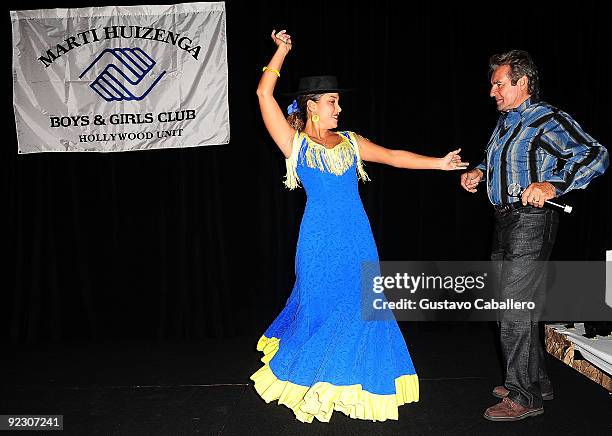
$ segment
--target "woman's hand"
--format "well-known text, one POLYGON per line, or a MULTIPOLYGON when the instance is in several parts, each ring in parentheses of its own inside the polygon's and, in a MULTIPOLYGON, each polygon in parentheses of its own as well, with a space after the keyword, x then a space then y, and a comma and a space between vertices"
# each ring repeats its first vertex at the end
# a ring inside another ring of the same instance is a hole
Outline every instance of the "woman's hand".
POLYGON ((448 153, 447 155, 441 158, 441 162, 440 169, 445 171, 454 170, 461 170, 467 168, 469 164, 468 162, 462 162, 459 153, 462 149, 458 149, 448 153))
POLYGON ((291 36, 285 32, 287 30, 282 30, 276 33, 273 29, 271 36, 274 42, 278 48, 285 50, 285 53, 287 53, 291 50, 292 46, 291 36))

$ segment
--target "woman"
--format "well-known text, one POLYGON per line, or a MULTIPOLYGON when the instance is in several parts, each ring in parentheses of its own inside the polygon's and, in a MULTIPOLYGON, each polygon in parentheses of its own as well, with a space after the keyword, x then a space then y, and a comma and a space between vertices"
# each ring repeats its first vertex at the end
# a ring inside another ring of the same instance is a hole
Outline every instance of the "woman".
POLYGON ((398 418, 398 406, 419 399, 418 379, 403 337, 395 320, 365 321, 360 310, 361 263, 367 261, 378 262, 378 254, 369 223, 359 196, 357 179, 368 180, 362 161, 378 162, 402 168, 454 170, 466 168, 456 150, 441 158, 428 157, 401 150, 391 150, 375 144, 363 137, 347 131, 334 132, 341 112, 339 89, 333 76, 304 77, 300 82, 298 97, 287 110, 290 114, 287 120, 272 94, 284 59, 292 47, 291 37, 284 30, 271 35, 278 49, 262 73, 257 92, 261 111, 266 128, 286 158, 287 172, 285 183, 291 190, 303 184, 307 194, 307 202, 301 224, 295 261, 296 281, 285 307, 259 340, 256 348, 263 352, 265 365, 251 376, 257 391, 266 402, 276 400, 292 409, 297 419, 311 423, 314 417, 327 423, 335 409, 353 418, 381 421, 398 418))

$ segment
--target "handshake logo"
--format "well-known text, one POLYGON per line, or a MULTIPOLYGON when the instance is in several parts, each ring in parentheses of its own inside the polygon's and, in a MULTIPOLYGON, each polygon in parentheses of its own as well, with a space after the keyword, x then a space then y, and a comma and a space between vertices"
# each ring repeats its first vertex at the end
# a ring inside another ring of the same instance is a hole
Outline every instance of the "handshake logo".
POLYGON ((167 72, 163 71, 156 78, 154 74, 149 74, 157 63, 140 48, 116 48, 103 50, 78 78, 82 78, 95 67, 100 71, 95 79, 89 86, 101 97, 108 102, 115 101, 139 101, 144 99, 167 72))

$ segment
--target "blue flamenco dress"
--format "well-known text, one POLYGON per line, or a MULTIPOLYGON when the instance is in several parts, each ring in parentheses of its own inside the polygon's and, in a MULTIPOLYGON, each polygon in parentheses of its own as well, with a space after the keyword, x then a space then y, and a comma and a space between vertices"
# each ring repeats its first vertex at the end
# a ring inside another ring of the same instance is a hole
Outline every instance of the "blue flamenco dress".
POLYGON ((307 201, 300 227, 295 263, 296 282, 284 308, 258 341, 257 350, 262 352, 264 365, 250 377, 258 394, 267 402, 276 401, 292 409, 298 420, 310 423, 314 418, 328 423, 335 409, 353 418, 376 421, 398 418, 398 406, 419 400, 418 378, 404 339, 394 318, 374 321, 364 320, 360 307, 361 261, 378 261, 377 250, 368 219, 359 196, 358 179, 368 180, 360 157, 356 138, 352 132, 338 132, 344 140, 331 150, 315 142, 302 132, 295 132, 291 157, 286 160, 287 168, 286 186, 293 190, 302 182, 307 194, 307 201))

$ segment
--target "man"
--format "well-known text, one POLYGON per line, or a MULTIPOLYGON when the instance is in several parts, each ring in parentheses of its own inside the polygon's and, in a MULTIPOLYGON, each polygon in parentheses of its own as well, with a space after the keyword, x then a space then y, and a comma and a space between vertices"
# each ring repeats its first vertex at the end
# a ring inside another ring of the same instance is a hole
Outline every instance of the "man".
MULTIPOLYGON (((567 113, 539 100, 538 71, 529 54, 525 51, 513 50, 506 53, 492 56, 489 63, 491 74, 490 96, 494 99, 501 114, 488 144, 484 161, 475 168, 461 175, 461 186, 473 194, 481 181, 486 182, 488 197, 495 209, 495 227, 491 259, 497 262, 502 301, 511 297, 518 301, 542 301, 545 285, 545 275, 537 275, 533 265, 548 260, 555 240, 559 213, 543 206, 545 201, 575 189, 584 189, 594 177, 603 174, 608 165, 608 154, 605 148, 587 134, 567 113), (511 189, 518 186, 524 189, 520 198, 511 189)), ((505 385, 494 388, 493 395, 502 399, 501 403, 486 409, 484 417, 494 421, 512 421, 543 414, 543 400, 553 399, 553 390, 544 365, 544 354, 539 338, 537 318, 534 313, 507 311, 501 315, 500 334, 505 373, 505 385)))

